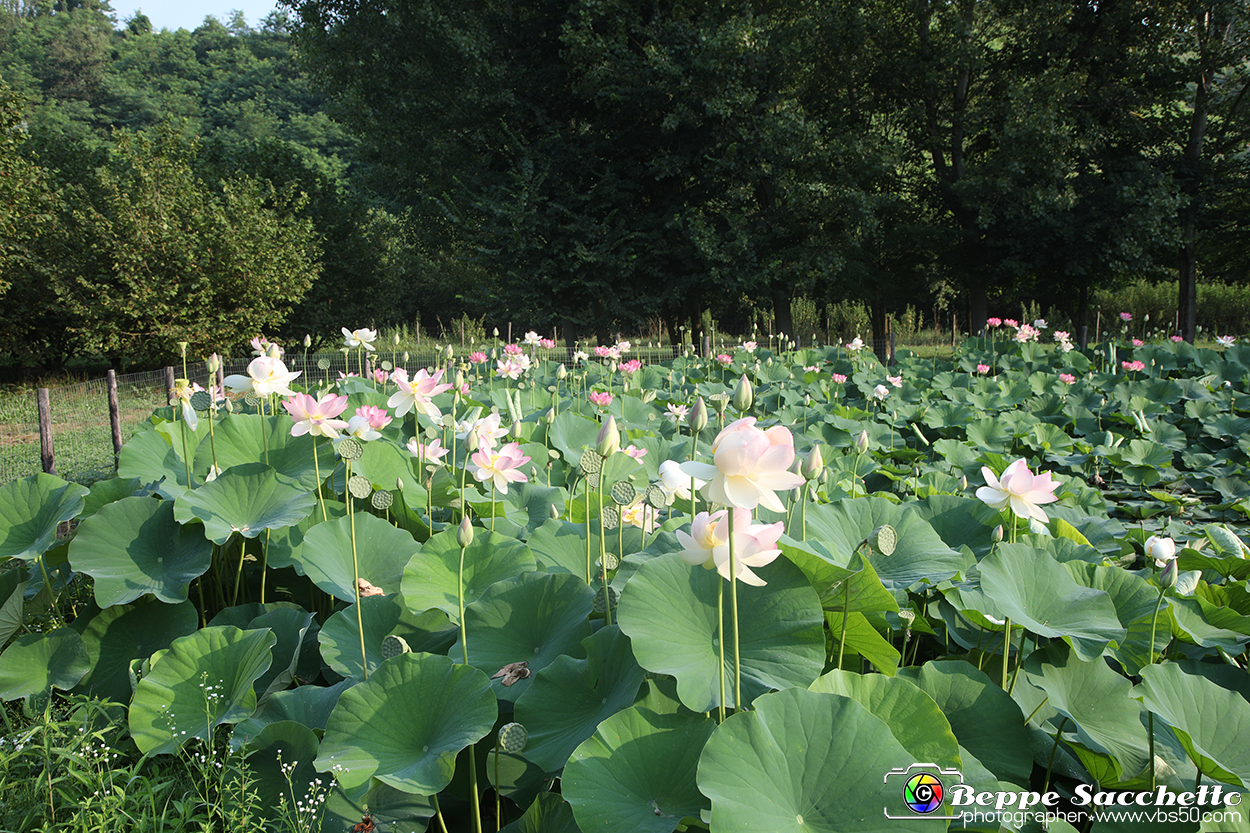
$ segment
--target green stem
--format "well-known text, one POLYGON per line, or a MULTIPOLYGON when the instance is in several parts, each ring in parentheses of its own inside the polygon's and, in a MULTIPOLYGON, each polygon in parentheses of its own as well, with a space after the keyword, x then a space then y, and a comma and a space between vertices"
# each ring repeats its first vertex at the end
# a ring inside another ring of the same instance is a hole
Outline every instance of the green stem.
POLYGON ((586 579, 588 586, 592 583, 591 545, 590 500, 590 478, 588 473, 585 479, 586 487, 585 491, 586 513, 586 527, 587 531, 586 540, 586 579))
POLYGON ((496 496, 496 487, 495 482, 492 477, 492 487, 491 510, 491 523, 490 530, 493 532, 495 528, 495 518, 496 496))
POLYGON ((1043 700, 1030 714, 1026 719, 1025 724, 1026 726, 1030 723, 1032 719, 1038 712, 1044 706, 1048 703, 1049 697, 1050 696, 1046 696, 1043 700))
POLYGON ((1003 667, 1001 677, 1001 687, 1005 692, 1008 688, 1008 678, 1009 656, 1010 645, 1011 621, 1009 617, 1005 621, 1003 656, 1003 667))
MULTIPOLYGON (((361 651, 363 679, 368 680, 368 672, 360 597, 358 557, 353 502, 350 487, 345 492, 347 512, 349 517, 353 564, 353 592, 355 600, 356 614, 361 651)), ((346 465, 345 483, 350 482, 351 478, 351 461, 347 460, 346 465)))
POLYGON ((731 506, 728 512, 728 523, 731 595, 731 610, 733 630, 735 669, 735 710, 743 710, 743 703, 741 689, 739 622, 737 587, 736 549, 734 545, 734 510, 731 506))
POLYGON ((718 639, 720 672, 719 677, 719 722, 723 723, 726 717, 725 692, 725 655, 724 646, 725 642, 724 615, 724 581, 718 581, 718 605, 717 609, 718 617, 718 639))
POLYGON ((1150 762, 1150 789, 1152 792, 1156 789, 1157 781, 1157 777, 1155 761, 1154 721, 1153 720, 1154 715, 1152 711, 1148 711, 1148 751, 1150 762))
POLYGON ((498 733, 496 733, 494 793, 495 793, 496 833, 499 832, 501 825, 501 804, 499 782, 499 758, 501 753, 499 737, 498 733))
POLYGON ((317 486, 316 490, 318 498, 320 502, 321 512, 323 516, 323 522, 328 521, 328 517, 324 497, 322 490, 322 479, 320 474, 318 456, 317 439, 315 435, 313 438, 313 452, 314 464, 317 486))
POLYGON ((1051 754, 1048 763, 1043 791, 1044 794, 1049 791, 1049 785, 1055 757, 1059 743, 1060 736, 1068 718, 1065 716, 1061 722, 1055 734, 1051 754))
POLYGON ((839 643, 839 650, 837 668, 841 670, 846 639, 847 627, 849 616, 849 603, 850 583, 848 578, 844 583, 844 604, 843 619, 839 643))
POLYGON ((439 804, 437 794, 433 794, 431 797, 431 802, 440 826, 442 833, 449 833, 445 820, 441 812, 441 808, 439 804))
POLYGON ((1150 643, 1149 641, 1150 661, 1152 665, 1155 661, 1155 655, 1154 642, 1155 638, 1158 613, 1164 598, 1164 591, 1161 587, 1152 617, 1150 643))
POLYGON ((262 557, 260 595, 260 604, 264 606, 266 595, 267 561, 268 549, 270 538, 270 529, 265 529, 265 542, 263 546, 262 557))

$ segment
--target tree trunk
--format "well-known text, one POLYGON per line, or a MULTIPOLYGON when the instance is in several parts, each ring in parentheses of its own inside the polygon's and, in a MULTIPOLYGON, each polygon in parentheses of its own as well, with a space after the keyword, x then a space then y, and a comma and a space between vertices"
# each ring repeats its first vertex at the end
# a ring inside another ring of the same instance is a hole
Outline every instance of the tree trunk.
POLYGON ((1196 224, 1191 217, 1185 223, 1182 229, 1182 243, 1179 262, 1178 315, 1180 334, 1187 341, 1193 344, 1196 333, 1197 257, 1196 246, 1196 224))
POLYGON ((773 306, 774 310, 776 332, 784 334, 787 339, 797 341, 794 331, 794 323, 792 314, 791 299, 788 294, 787 296, 774 298, 773 306))
POLYGON ((974 335, 981 331, 985 328, 988 315, 988 301, 986 287, 981 283, 968 285, 969 299, 968 309, 969 315, 969 332, 974 335))
POLYGON ((887 312, 884 300, 877 296, 870 301, 869 311, 870 315, 870 325, 872 329, 872 348, 879 361, 885 366, 888 362, 888 338, 886 330, 886 324, 887 312))

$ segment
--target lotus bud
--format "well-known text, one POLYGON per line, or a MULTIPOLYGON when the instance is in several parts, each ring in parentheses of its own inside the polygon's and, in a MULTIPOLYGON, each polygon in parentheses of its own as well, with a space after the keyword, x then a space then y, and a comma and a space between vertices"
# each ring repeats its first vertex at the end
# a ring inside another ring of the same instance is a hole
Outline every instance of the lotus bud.
POLYGON ((1004 536, 1004 529, 1001 523, 994 528, 991 535, 992 543, 998 543, 1002 541, 1004 536))
POLYGON ((807 481, 815 480, 819 475, 824 466, 824 462, 820 450, 819 445, 813 445, 803 465, 802 474, 807 481))
POLYGON ((1160 585, 1161 591, 1165 591, 1176 586, 1179 574, 1179 559, 1173 558, 1167 564, 1164 568, 1160 576, 1160 585))
POLYGON ((598 434, 596 450, 600 457, 606 458, 620 450, 620 436, 614 416, 610 414, 598 434))
POLYGON ((708 411, 704 398, 698 397, 688 416, 689 422, 692 432, 697 433, 701 432, 708 425, 708 411))
POLYGON ((744 412, 750 409, 754 400, 754 394, 752 385, 745 373, 740 379, 733 393, 732 401, 735 408, 740 412, 744 412))
POLYGON ((464 444, 467 452, 472 453, 477 451, 480 445, 480 440, 476 431, 470 430, 465 438, 464 444))
POLYGON ((1175 541, 1171 538, 1152 536, 1145 542, 1145 554, 1147 558, 1153 559, 1157 567, 1164 567, 1167 563, 1175 558, 1176 548, 1175 541))
POLYGON ((457 543, 462 549, 466 549, 473 543, 474 537, 474 532, 473 527, 467 514, 465 514, 457 530, 456 537, 457 543))
POLYGON ((558 519, 560 516, 560 512, 558 508, 555 504, 551 504, 550 511, 550 517, 553 519, 558 519))
POLYGON ((496 360, 498 356, 498 352, 496 348, 492 348, 490 352, 490 360, 496 360))
POLYGON ((962 491, 966 490, 968 487, 967 475, 962 475, 959 482, 959 489, 962 491))
POLYGON ((564 363, 561 363, 558 367, 556 371, 556 379, 563 381, 567 376, 568 371, 564 363))
POLYGON ((402 359, 405 364, 409 361, 410 357, 408 351, 404 351, 402 355, 402 359))
POLYGON ((609 372, 614 373, 617 371, 618 365, 615 360, 611 360, 608 365, 609 372))
POLYGON ((397 330, 393 335, 393 345, 398 346, 400 342, 400 336, 397 330))
POLYGON ((557 415, 556 414, 555 408, 551 408, 545 415, 544 419, 547 424, 550 425, 554 423, 557 415))
POLYGON ((829 469, 822 469, 819 474, 817 481, 819 485, 823 486, 827 484, 829 477, 829 469))
POLYGON ((221 361, 220 356, 216 353, 212 353, 208 358, 206 362, 207 369, 210 374, 215 374, 221 367, 221 361))
POLYGON ((499 331, 497 327, 495 329, 494 327, 492 332, 494 338, 498 338, 499 334, 499 331))
POLYGON ((449 344, 445 349, 444 353, 445 357, 449 360, 453 357, 453 347, 449 344))
POLYGON ((865 428, 855 440, 855 447, 858 454, 862 454, 866 452, 869 446, 869 438, 868 433, 865 428))
POLYGON ((312 343, 311 334, 306 334, 303 339, 303 345, 305 349, 309 349, 312 343))
POLYGON ((454 379, 454 386, 457 390, 461 389, 464 384, 465 380, 464 374, 462 370, 457 370, 454 379))
POLYGON ((271 358, 278 359, 282 359, 282 349, 278 344, 270 342, 266 349, 266 355, 271 358))
POLYGON ((396 487, 397 491, 402 491, 404 487, 404 483, 402 477, 397 477, 396 483, 396 487))
POLYGON ((522 436, 521 423, 520 421, 514 421, 510 428, 510 433, 513 439, 520 440, 522 436))

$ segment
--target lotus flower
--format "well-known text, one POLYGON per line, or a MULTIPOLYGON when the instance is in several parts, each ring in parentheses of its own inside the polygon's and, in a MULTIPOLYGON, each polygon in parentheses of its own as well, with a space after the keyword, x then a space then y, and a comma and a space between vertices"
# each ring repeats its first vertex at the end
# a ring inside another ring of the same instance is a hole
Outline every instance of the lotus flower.
POLYGON ((1010 464, 999 479, 989 467, 981 467, 987 485, 977 489, 976 496, 991 507, 1000 510, 1009 507, 1016 516, 1036 519, 1044 523, 1048 522, 1048 517, 1039 505, 1055 502, 1059 499, 1053 493, 1061 483, 1053 480, 1050 472, 1035 475, 1028 469, 1027 462, 1022 458, 1010 464))
POLYGON ((668 403, 666 409, 665 418, 670 419, 675 425, 685 421, 689 411, 689 406, 682 404, 668 403))
POLYGON ((846 375, 835 373, 831 373, 831 377, 832 381, 838 384, 844 384, 847 380, 848 377, 846 375))
POLYGON ((466 442, 466 447, 471 449, 482 448, 493 448, 496 440, 506 436, 509 430, 501 426, 501 415, 497 413, 491 413, 481 419, 464 421, 456 425, 457 438, 466 442))
MULTIPOLYGON (((675 497, 688 501, 692 498, 690 490, 692 484, 690 475, 682 471, 681 464, 673 460, 667 460, 659 465, 660 486, 670 500, 675 497)), ((695 478, 694 483, 694 488, 699 489, 706 485, 705 481, 695 478)))
POLYGON ((572 354, 572 361, 575 363, 583 363, 587 361, 589 357, 585 351, 577 350, 572 354))
POLYGON ((683 548, 679 555, 687 563, 717 569, 724 579, 732 580, 736 578, 749 585, 763 586, 767 583, 749 568, 765 566, 781 555, 776 543, 785 528, 782 522, 771 524, 753 524, 750 511, 744 508, 734 508, 734 558, 736 573, 731 575, 728 526, 728 510, 721 510, 715 513, 700 512, 694 517, 690 534, 678 529, 676 535, 683 548))
POLYGON ((636 372, 641 368, 642 364, 640 360, 634 359, 622 363, 619 368, 622 373, 626 375, 631 375, 636 372))
POLYGON ((431 398, 451 388, 451 383, 440 383, 445 370, 440 369, 431 376, 427 370, 422 367, 410 381, 406 372, 401 369, 395 371, 391 378, 400 389, 387 400, 387 407, 394 409, 396 417, 402 417, 412 410, 425 414, 435 420, 441 418, 441 410, 431 402, 431 398))
POLYGON ((536 331, 528 331, 525 335, 523 341, 524 344, 532 346, 538 346, 541 340, 541 338, 536 331))
POLYGON ((599 407, 605 407, 611 404, 613 400, 613 395, 608 392, 591 391, 588 396, 591 403, 599 407))
POLYGON ((491 480, 500 493, 506 494, 509 482, 527 482, 528 478, 520 469, 525 463, 531 462, 531 458, 523 454, 518 443, 512 442, 497 451, 487 447, 481 448, 471 456, 467 464, 467 469, 480 482, 491 480))
POLYGON ((757 347, 757 341, 744 341, 739 345, 739 349, 741 349, 749 353, 753 353, 757 347))
POLYGON ((684 474, 709 481, 703 492, 709 499, 733 507, 752 509, 761 504, 774 511, 784 512, 785 508, 774 492, 795 489, 805 483, 800 475, 788 471, 795 458, 793 438, 789 430, 782 426, 773 426, 766 431, 755 427, 756 418, 744 417, 727 426, 715 439, 712 447, 715 466, 691 460, 681 465, 684 474))
POLYGON ((1236 342, 1236 338, 1232 336, 1217 336, 1215 340, 1218 344, 1224 347, 1232 347, 1236 342))
POLYGON ((986 322, 987 326, 992 328, 996 328, 1002 325, 1002 319, 995 317, 989 317, 986 322))
POLYGON ((357 408, 355 415, 351 417, 346 426, 346 434, 362 441, 371 441, 381 437, 380 430, 385 427, 392 421, 392 417, 383 409, 372 406, 364 406, 357 408))
POLYGON ((368 351, 376 351, 373 343, 377 338, 377 331, 365 328, 350 331, 345 327, 340 329, 344 336, 344 343, 349 348, 362 348, 368 351))
POLYGON ((481 351, 472 351, 469 356, 469 362, 473 364, 479 364, 487 362, 487 357, 485 353, 481 351))
POLYGON ((1145 554, 1147 558, 1153 559, 1157 567, 1162 568, 1167 566, 1168 562, 1176 557, 1176 545, 1173 539, 1165 537, 1152 536, 1145 542, 1145 554))
POLYGON ((639 528, 646 534, 653 532, 656 525, 657 511, 644 501, 640 501, 623 509, 621 513, 621 523, 639 528))
POLYGON ((437 438, 427 444, 420 443, 418 438, 412 438, 405 447, 416 457, 432 463, 440 463, 443 457, 450 453, 450 449, 442 447, 441 440, 437 438))
POLYGON ((308 434, 325 437, 333 440, 339 438, 339 432, 348 427, 348 422, 337 418, 347 408, 348 396, 325 393, 320 399, 314 399, 311 395, 300 393, 282 403, 295 422, 290 432, 293 437, 308 434))
POLYGON ((289 388, 289 384, 300 375, 302 371, 289 371, 280 359, 267 356, 254 358, 248 365, 248 376, 232 375, 225 378, 224 382, 234 393, 245 393, 252 391, 262 397, 277 393, 287 396, 294 396, 294 392, 289 388))

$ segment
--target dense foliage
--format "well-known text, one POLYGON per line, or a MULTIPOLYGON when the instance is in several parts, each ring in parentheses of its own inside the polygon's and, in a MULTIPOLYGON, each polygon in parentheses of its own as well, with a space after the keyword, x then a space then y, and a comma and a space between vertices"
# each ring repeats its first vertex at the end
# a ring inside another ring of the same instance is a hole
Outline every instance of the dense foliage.
MULTIPOLYGON (((1221 797, 1250 787, 1246 667, 1250 630, 1247 414, 1250 352, 1244 345, 1218 351, 1172 342, 1049 352, 1032 342, 971 340, 952 363, 902 356, 896 377, 863 349, 828 348, 775 354, 748 344, 721 358, 642 365, 620 352, 567 369, 534 346, 509 345, 510 379, 472 355, 411 374, 388 365, 331 384, 320 367, 293 372, 272 355, 227 378, 231 399, 179 383, 179 405, 154 412, 123 448, 118 477, 85 487, 44 474, 0 486, 0 696, 37 711, 67 691, 113 703, 83 711, 106 751, 136 776, 160 780, 139 758, 214 762, 232 746, 241 755, 185 800, 159 799, 227 828, 244 809, 254 825, 301 831, 347 829, 369 814, 382 829, 489 829, 495 819, 515 830, 761 831, 895 829, 882 807, 912 830, 947 830, 946 821, 906 807, 899 773, 915 765, 983 791, 1056 795, 1047 809, 1086 813, 1076 826, 1052 820, 1049 830, 1083 830, 1103 808, 1079 804, 1082 788, 1120 797, 1204 789, 1189 812, 1160 831, 1245 830, 1221 797), (246 763, 248 790, 221 788, 246 763)), ((82 797, 36 780, 7 794, 0 818, 17 829, 53 829, 53 817, 116 795, 82 797)), ((949 829, 1038 831, 1036 819, 981 806, 949 829)), ((350 333, 359 361, 376 332, 350 333)), ((4 757, 32 764, 40 749, 4 757)), ((27 740, 53 728, 36 720, 27 740)))

